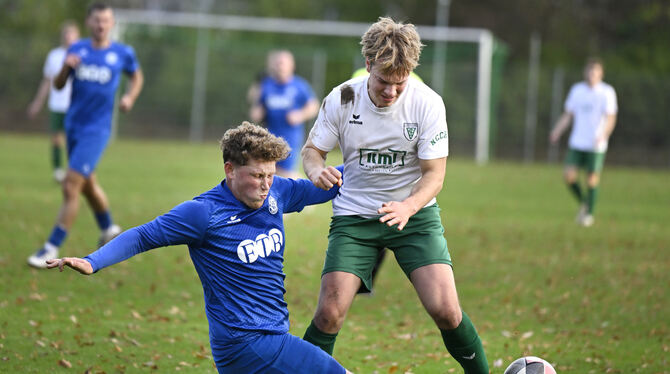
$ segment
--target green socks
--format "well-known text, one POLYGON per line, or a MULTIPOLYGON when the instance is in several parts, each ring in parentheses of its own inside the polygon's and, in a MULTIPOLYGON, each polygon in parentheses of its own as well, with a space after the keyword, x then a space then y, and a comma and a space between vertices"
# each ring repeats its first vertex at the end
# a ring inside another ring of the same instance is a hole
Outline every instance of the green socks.
POLYGON ((575 197, 580 204, 583 202, 583 196, 582 191, 578 183, 579 182, 576 182, 568 184, 568 187, 575 197))
POLYGON ((61 147, 56 145, 52 145, 52 165, 54 169, 60 168, 62 166, 61 155, 61 147))
POLYGON ((481 341, 473 324, 466 313, 462 312, 462 321, 457 328, 450 330, 442 330, 440 329, 445 346, 454 359, 463 367, 465 374, 489 374, 489 369, 488 364, 481 341))
POLYGON ((586 204, 587 202, 588 214, 592 215, 593 213, 594 208, 598 193, 598 187, 592 187, 594 188, 589 187, 588 190, 586 204))
POLYGON ((313 344, 320 348, 327 353, 332 356, 337 335, 337 333, 333 334, 329 334, 323 332, 317 328, 312 320, 305 333, 302 339, 313 344))

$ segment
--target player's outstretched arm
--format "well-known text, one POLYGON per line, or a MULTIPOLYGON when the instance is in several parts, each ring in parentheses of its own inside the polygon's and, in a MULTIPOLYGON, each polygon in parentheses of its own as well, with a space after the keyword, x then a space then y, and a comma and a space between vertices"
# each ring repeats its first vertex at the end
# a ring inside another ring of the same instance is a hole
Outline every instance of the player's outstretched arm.
POLYGON ((301 154, 303 161, 303 166, 305 173, 315 186, 325 190, 329 190, 335 185, 342 186, 342 173, 333 166, 326 167, 325 163, 327 152, 321 150, 315 146, 309 138, 302 150, 301 154))
POLYGON ((91 264, 86 260, 81 258, 71 257, 67 257, 63 258, 46 260, 48 269, 57 268, 62 272, 65 266, 71 267, 73 269, 84 275, 89 275, 93 273, 93 268, 91 264))
POLYGON ((41 82, 39 86, 36 94, 34 98, 29 105, 27 110, 27 114, 30 119, 34 119, 41 110, 45 102, 48 95, 51 82, 49 78, 44 77, 41 82))
POLYGON ((139 67, 130 77, 127 91, 120 100, 119 107, 123 112, 127 112, 131 110, 142 89, 144 82, 144 76, 142 71, 139 67))
POLYGON ((564 112, 561 116, 557 121, 555 125, 550 134, 550 143, 557 143, 561 136, 570 125, 572 118, 572 114, 569 112, 564 112))
POLYGON ((410 218, 422 208, 441 191, 445 175, 446 157, 428 160, 420 160, 420 165, 422 176, 412 189, 410 196, 401 202, 393 201, 383 203, 381 208, 378 209, 378 213, 382 215, 380 222, 385 223, 389 226, 397 225, 398 230, 402 230, 405 226, 410 218))

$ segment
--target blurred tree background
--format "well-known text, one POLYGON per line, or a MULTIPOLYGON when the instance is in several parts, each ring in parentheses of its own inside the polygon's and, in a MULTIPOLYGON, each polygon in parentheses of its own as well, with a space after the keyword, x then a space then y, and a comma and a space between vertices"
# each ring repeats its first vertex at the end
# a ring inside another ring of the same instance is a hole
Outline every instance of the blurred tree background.
MULTIPOLYGON (((560 108, 571 84, 581 79, 583 64, 587 57, 597 55, 605 61, 606 79, 617 91, 620 108, 618 126, 613 135, 608 160, 616 163, 670 167, 670 111, 667 105, 670 97, 670 2, 662 0, 540 0, 474 1, 450 0, 448 23, 450 27, 472 27, 490 29, 496 38, 497 61, 494 88, 498 93, 492 113, 493 135, 491 140, 494 157, 518 159, 523 156, 531 34, 538 34, 541 44, 537 99, 537 130, 534 134, 534 160, 547 159, 547 133, 555 118, 556 73, 561 72, 560 108)), ((228 127, 246 118, 246 88, 263 68, 267 51, 281 46, 295 52, 299 74, 309 79, 312 73, 314 56, 320 52, 327 57, 327 77, 319 95, 324 95, 336 84, 346 79, 356 64, 362 65, 356 38, 335 38, 243 32, 211 32, 209 40, 208 82, 206 100, 206 135, 215 139, 228 127)), ((45 54, 59 42, 58 28, 65 19, 76 20, 82 27, 88 0, 0 0, 0 61, 7 70, 0 78, 0 131, 45 131, 45 117, 38 121, 27 121, 24 111, 38 86, 45 54)), ((147 85, 133 112, 121 118, 120 136, 146 136, 187 137, 193 86, 194 56, 198 31, 186 28, 128 27, 123 38, 135 47, 147 77, 147 85)), ((381 14, 419 25, 435 25, 438 0, 389 0, 385 1, 327 0, 220 0, 212 3, 208 13, 215 14, 361 22, 371 23, 381 14)), ((446 56, 448 72, 444 95, 454 149, 469 158, 472 153, 472 137, 456 135, 473 132, 476 53, 475 47, 449 43, 446 56)), ((114 8, 196 12, 202 4, 198 1, 156 0, 109 0, 114 8)), ((428 43, 417 73, 430 83, 432 45, 428 43)))

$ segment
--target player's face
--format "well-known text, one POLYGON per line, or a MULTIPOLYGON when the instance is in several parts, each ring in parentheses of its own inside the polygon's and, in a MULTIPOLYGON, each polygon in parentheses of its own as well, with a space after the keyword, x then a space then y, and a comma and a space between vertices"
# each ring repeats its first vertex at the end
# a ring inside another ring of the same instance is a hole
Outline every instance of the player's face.
POLYGON ((257 209, 261 207, 268 195, 276 170, 276 161, 267 161, 249 160, 248 164, 243 166, 235 165, 230 162, 226 162, 225 166, 226 176, 226 183, 233 194, 237 199, 252 209, 257 209))
POLYGON ((73 26, 68 26, 63 29, 61 37, 62 39, 62 44, 65 46, 69 46, 78 40, 80 36, 78 28, 77 28, 73 26))
POLYGON ((368 81, 368 94, 373 103, 378 107, 387 107, 395 103, 406 87, 409 76, 409 74, 402 76, 385 74, 376 66, 367 62, 367 69, 370 74, 368 81))
POLYGON ((594 86, 602 81, 603 75, 603 69, 601 65, 597 63, 593 63, 595 64, 590 64, 586 66, 584 73, 586 80, 590 86, 594 86))
POLYGON ((293 57, 287 53, 280 53, 274 57, 271 69, 273 77, 280 82, 285 83, 290 80, 294 73, 295 65, 293 57))
POLYGON ((88 16, 87 21, 87 25, 90 30, 93 39, 98 42, 106 42, 109 38, 109 34, 114 25, 114 19, 113 12, 111 8, 99 10, 93 12, 88 16))

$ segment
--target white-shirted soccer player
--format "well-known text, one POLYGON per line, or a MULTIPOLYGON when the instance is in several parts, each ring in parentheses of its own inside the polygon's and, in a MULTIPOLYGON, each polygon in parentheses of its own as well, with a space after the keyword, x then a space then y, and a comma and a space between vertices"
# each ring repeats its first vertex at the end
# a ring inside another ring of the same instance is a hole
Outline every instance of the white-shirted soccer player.
POLYGON ((61 70, 69 46, 79 39, 79 28, 73 21, 65 21, 61 27, 61 45, 51 50, 48 54, 43 67, 43 78, 38 88, 36 95, 29 105, 27 111, 28 117, 34 119, 41 110, 48 96, 49 120, 49 126, 51 137, 51 157, 54 179, 60 183, 65 179, 65 170, 62 166, 62 149, 65 141, 64 130, 64 118, 70 103, 71 89, 71 79, 68 80, 62 89, 55 88, 53 81, 61 70))
POLYGON ((131 109, 142 89, 144 78, 133 48, 110 40, 110 33, 114 25, 113 9, 105 3, 97 2, 88 6, 86 23, 92 36, 70 45, 61 70, 54 80, 55 87, 61 89, 68 79, 72 79, 72 93, 70 105, 65 117, 65 125, 68 154, 68 169, 62 186, 64 199, 55 224, 47 240, 40 249, 28 258, 29 265, 39 268, 46 268, 46 260, 58 257, 60 247, 64 240, 78 213, 80 194, 84 195, 94 213, 98 226, 101 231, 99 245, 102 245, 121 232, 120 227, 113 222, 107 197, 97 179, 95 171, 105 149, 111 133, 111 123, 116 91, 119 85, 122 73, 129 76, 126 92, 119 99, 119 109, 126 112, 131 109))
POLYGON ((612 86, 602 81, 604 73, 603 64, 599 59, 593 58, 587 61, 584 71, 584 80, 573 85, 570 90, 565 103, 565 111, 559 119, 550 134, 550 141, 555 144, 573 121, 573 126, 569 140, 569 148, 565 159, 564 179, 580 205, 577 220, 583 226, 591 226, 594 222, 593 213, 598 191, 600 176, 603 166, 609 138, 615 127, 618 108, 616 93, 612 86), (586 171, 587 194, 584 194, 578 182, 578 171, 581 167, 586 171))
POLYGON ((451 261, 435 197, 442 188, 448 151, 448 135, 445 106, 440 96, 418 80, 408 79, 413 69, 417 66, 422 45, 414 25, 395 22, 388 18, 380 18, 362 37, 362 51, 370 76, 350 80, 337 87, 325 98, 314 126, 302 153, 305 173, 317 187, 327 189, 339 182, 341 175, 335 168, 325 166, 325 156, 339 144, 343 154, 346 182, 333 202, 333 214, 317 309, 304 338, 332 354, 338 333, 360 285, 370 288, 371 273, 379 251, 388 248, 393 251, 398 263, 413 284, 422 303, 440 330, 446 348, 468 373, 488 373, 488 365, 480 339, 473 324, 460 307, 455 285, 451 261))
POLYGON ((307 205, 322 203, 333 198, 338 191, 337 186, 327 191, 319 189, 306 179, 286 179, 275 175, 277 161, 287 157, 290 149, 286 141, 271 134, 266 129, 244 122, 240 127, 226 131, 221 141, 226 179, 212 189, 175 207, 169 212, 148 223, 129 230, 85 258, 69 258, 49 260, 49 268, 69 266, 84 274, 90 274, 142 252, 162 246, 186 244, 203 286, 212 352, 218 371, 224 373, 345 374, 345 369, 331 357, 315 346, 289 333, 288 309, 284 297, 283 255, 286 242, 283 223, 283 214, 302 210, 307 205))

